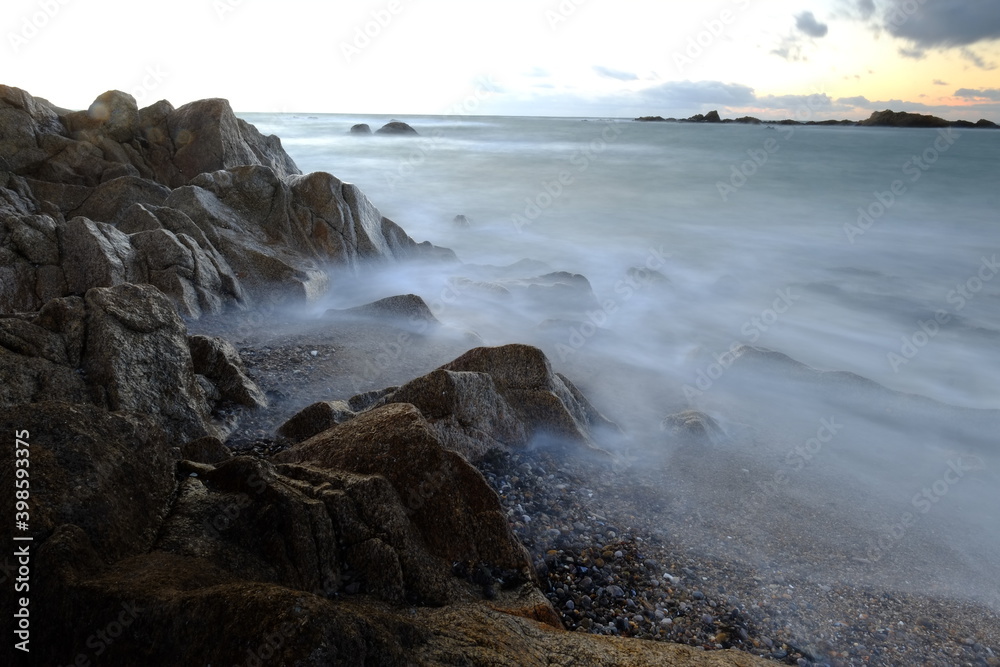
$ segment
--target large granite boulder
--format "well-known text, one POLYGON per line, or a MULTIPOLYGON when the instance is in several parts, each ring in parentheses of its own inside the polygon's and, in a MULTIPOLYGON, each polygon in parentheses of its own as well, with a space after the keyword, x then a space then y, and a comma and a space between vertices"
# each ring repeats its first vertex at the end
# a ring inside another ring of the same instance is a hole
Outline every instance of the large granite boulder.
POLYGON ((575 452, 594 454, 603 459, 610 455, 597 444, 603 439, 620 435, 620 428, 601 414, 568 378, 553 371, 542 350, 526 345, 512 344, 499 347, 477 347, 432 372, 397 387, 391 387, 352 397, 334 418, 331 407, 309 406, 279 429, 279 434, 292 437, 303 428, 312 433, 352 420, 355 414, 396 404, 416 407, 437 439, 446 447, 475 462, 492 451, 519 449, 534 441, 575 452))
POLYGON ((483 561, 505 569, 530 569, 529 556, 510 531, 498 499, 481 474, 460 455, 443 447, 436 434, 419 410, 412 405, 397 403, 376 408, 299 444, 275 457, 276 461, 305 463, 321 467, 384 477, 392 486, 431 554, 448 564, 458 560, 483 561))
POLYGON ((196 372, 184 324, 168 298, 150 285, 121 284, 113 287, 89 289, 84 297, 54 298, 34 316, 0 318, 0 405, 4 408, 31 402, 58 401, 95 405, 108 410, 147 415, 167 436, 180 442, 220 432, 212 419, 212 410, 199 379, 199 373, 220 387, 224 399, 247 405, 259 405, 265 400, 259 389, 243 373, 234 350, 226 344, 209 341, 196 343, 199 364, 196 372))
POLYGON ((265 165, 280 177, 301 173, 297 167, 281 146, 280 139, 272 135, 265 137, 252 125, 236 117, 228 101, 223 99, 207 99, 190 103, 179 108, 169 115, 167 121, 171 140, 176 148, 172 161, 181 174, 170 186, 176 187, 185 183, 202 173, 248 165, 265 165))
POLYGON ((498 393, 514 411, 523 424, 529 437, 541 437, 551 439, 557 444, 577 444, 594 451, 600 451, 594 439, 600 434, 611 435, 620 433, 620 428, 601 414, 572 383, 567 377, 553 371, 550 363, 542 351, 532 346, 513 344, 497 347, 478 347, 440 368, 445 371, 483 373, 489 375, 498 393))

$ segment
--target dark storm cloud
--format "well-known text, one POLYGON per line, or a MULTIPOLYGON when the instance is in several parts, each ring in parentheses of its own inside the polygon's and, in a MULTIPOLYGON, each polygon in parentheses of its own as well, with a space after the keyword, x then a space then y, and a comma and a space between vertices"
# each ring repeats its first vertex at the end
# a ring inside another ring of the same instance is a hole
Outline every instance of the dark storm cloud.
POLYGON ((969 45, 984 41, 1000 39, 1000 4, 995 0, 886 0, 880 4, 881 10, 878 15, 878 23, 893 36, 908 40, 921 49, 939 47, 943 48, 969 45))

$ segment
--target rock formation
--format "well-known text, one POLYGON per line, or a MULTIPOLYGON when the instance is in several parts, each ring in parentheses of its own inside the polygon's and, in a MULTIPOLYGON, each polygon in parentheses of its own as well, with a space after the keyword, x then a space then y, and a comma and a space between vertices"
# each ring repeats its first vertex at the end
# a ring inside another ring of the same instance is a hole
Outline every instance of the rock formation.
POLYGON ((185 317, 245 308, 276 297, 312 299, 325 292, 329 284, 323 267, 327 262, 355 268, 362 262, 397 260, 420 256, 447 257, 449 252, 412 241, 396 224, 385 218, 357 188, 325 173, 301 174, 276 137, 266 137, 237 117, 224 99, 201 100, 175 109, 165 100, 140 110, 131 96, 114 90, 101 95, 87 111, 62 112, 18 89, 1 86, 0 99, 0 311, 36 311, 50 298, 84 294, 90 287, 107 287, 125 282, 153 284, 169 296, 185 317))
MULTIPOLYGON (((0 488, 9 499, 17 482, 30 480, 30 518, 16 525, 14 502, 0 503, 1 538, 30 550, 30 590, 30 660, 35 664, 544 665, 556 654, 581 664, 763 665, 747 654, 568 633, 540 588, 535 565, 512 531, 498 496, 470 460, 493 448, 513 448, 543 438, 600 456, 599 438, 616 430, 534 347, 478 348, 405 385, 311 406, 281 428, 297 444, 271 459, 234 455, 225 447, 232 411, 266 406, 268 398, 250 377, 235 347, 223 338, 188 334, 185 318, 250 306, 270 295, 310 298, 326 286, 322 263, 356 264, 448 253, 413 241, 352 186, 324 173, 301 175, 274 137, 264 137, 234 115, 225 100, 206 100, 175 109, 164 101, 140 110, 130 96, 114 91, 101 95, 87 111, 67 112, 14 88, 0 88, 0 431, 20 438, 0 459, 0 488), (13 528, 32 541, 11 542, 13 528)), ((416 296, 377 301, 373 311, 407 317, 430 313, 416 296)), ((577 277, 558 274, 540 286, 589 292, 577 277)), ((24 657, 8 640, 0 653, 4 665, 24 657)), ((19 620, 7 612, 0 629, 10 639, 19 620)))
POLYGON ((416 135, 419 133, 406 123, 401 121, 392 121, 382 126, 375 134, 392 135, 416 135))

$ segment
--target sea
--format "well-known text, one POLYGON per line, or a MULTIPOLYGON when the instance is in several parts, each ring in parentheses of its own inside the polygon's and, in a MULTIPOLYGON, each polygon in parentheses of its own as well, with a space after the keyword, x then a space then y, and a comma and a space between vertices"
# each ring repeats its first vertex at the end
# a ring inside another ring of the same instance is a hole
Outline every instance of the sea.
POLYGON ((1000 235, 1000 130, 641 122, 628 119, 246 113, 240 115, 266 134, 275 134, 303 172, 325 171, 359 186, 380 211, 418 240, 453 249, 462 263, 382 269, 353 282, 341 276, 316 312, 401 293, 419 293, 446 326, 474 332, 486 344, 522 342, 540 345, 552 361, 630 435, 617 448, 626 465, 669 468, 679 440, 665 416, 695 410, 719 427, 697 444, 711 493, 731 493, 731 510, 754 525, 745 538, 769 558, 768 538, 827 546, 882 581, 979 599, 1000 609, 1000 235), (391 120, 405 121, 419 134, 402 136, 349 134, 358 122, 377 129, 391 120), (761 499, 766 507, 799 507, 785 522, 747 518, 747 504, 761 499), (532 289, 551 298, 520 298, 532 289), (581 283, 594 297, 578 301, 581 283))

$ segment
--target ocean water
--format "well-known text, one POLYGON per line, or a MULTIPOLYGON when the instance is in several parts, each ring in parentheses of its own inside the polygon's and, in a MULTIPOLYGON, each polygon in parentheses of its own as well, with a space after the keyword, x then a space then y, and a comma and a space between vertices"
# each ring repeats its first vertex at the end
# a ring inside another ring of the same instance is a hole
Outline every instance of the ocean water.
POLYGON ((397 293, 420 293, 445 325, 476 332, 486 344, 535 343, 630 435, 620 453, 635 465, 671 465, 671 446, 659 427, 664 415, 692 408, 712 416, 726 434, 705 447, 701 471, 735 467, 746 478, 734 483, 706 479, 730 487, 729 509, 744 516, 748 498, 814 509, 827 519, 774 524, 762 516, 748 539, 766 556, 770 537, 817 543, 869 567, 873 579, 938 588, 945 593, 974 596, 1000 608, 995 582, 1000 579, 1000 263, 1000 131, 647 123, 608 119, 404 116, 419 137, 349 136, 350 125, 364 121, 376 129, 391 118, 377 116, 242 114, 263 132, 277 134, 303 172, 323 170, 359 185, 377 207, 416 239, 452 248, 465 264, 385 269, 359 279, 337 275, 332 295, 315 309, 350 306, 397 293), (467 287, 470 280, 518 287, 551 270, 585 276, 596 298, 577 308, 570 291, 539 299, 491 295, 467 287), (453 224, 456 214, 470 218, 468 229, 453 224), (493 270, 527 259, 540 262, 493 270))

